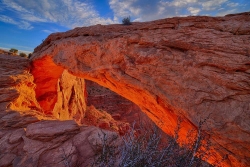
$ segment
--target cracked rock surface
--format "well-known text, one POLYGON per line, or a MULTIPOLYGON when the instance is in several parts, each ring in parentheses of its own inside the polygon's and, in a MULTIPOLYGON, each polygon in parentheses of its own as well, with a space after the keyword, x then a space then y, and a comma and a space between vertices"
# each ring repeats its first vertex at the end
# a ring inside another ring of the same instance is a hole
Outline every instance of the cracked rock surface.
POLYGON ((53 62, 55 67, 67 69, 70 74, 91 80, 114 91, 135 103, 164 131, 168 134, 173 134, 179 116, 184 118, 183 126, 181 134, 185 134, 192 127, 197 128, 200 120, 207 120, 203 130, 210 135, 216 148, 215 155, 222 158, 227 153, 229 160, 224 163, 230 166, 250 166, 250 65, 250 13, 242 13, 218 17, 196 16, 182 18, 178 17, 141 23, 134 23, 130 26, 116 25, 110 25, 106 26, 100 25, 78 28, 62 33, 51 34, 41 45, 36 48, 32 58, 32 62, 49 60, 53 62))

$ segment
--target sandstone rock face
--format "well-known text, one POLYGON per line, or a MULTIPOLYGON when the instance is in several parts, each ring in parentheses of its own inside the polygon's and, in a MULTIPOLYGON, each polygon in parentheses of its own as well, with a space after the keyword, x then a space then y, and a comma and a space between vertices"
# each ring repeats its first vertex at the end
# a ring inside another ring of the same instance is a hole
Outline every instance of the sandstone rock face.
POLYGON ((142 112, 138 106, 130 101, 106 88, 101 86, 94 82, 86 80, 85 82, 86 84, 87 97, 86 95, 87 105, 89 106, 93 105, 96 109, 103 110, 109 113, 116 120, 121 120, 125 122, 127 122, 131 125, 134 123, 138 124, 142 123, 147 124, 152 124, 152 121, 142 112))
MULTIPOLYGON (((49 36, 41 45, 36 48, 32 58, 34 63, 41 61, 53 64, 55 74, 49 74, 53 77, 62 73, 63 69, 67 69, 70 74, 91 80, 114 91, 135 103, 162 129, 168 134, 172 134, 176 125, 178 116, 183 116, 184 120, 181 135, 185 134, 190 127, 197 127, 200 120, 207 119, 204 129, 212 138, 213 144, 221 150, 215 152, 217 158, 227 154, 229 160, 223 163, 228 166, 250 166, 250 65, 250 19, 249 12, 221 17, 209 17, 203 16, 180 18, 174 18, 142 23, 134 23, 130 26, 117 25, 97 26, 79 28, 63 33, 56 33, 49 36)), ((41 85, 37 84, 37 90, 42 89, 42 94, 52 91, 46 89, 41 85)), ((43 65, 36 70, 41 71, 45 69, 43 65)))
MULTIPOLYGON (((90 165, 93 161, 97 148, 101 146, 100 140, 104 133, 108 136, 115 136, 118 138, 118 133, 102 130, 93 126, 79 126, 74 120, 63 121, 59 121, 60 117, 59 118, 52 114, 47 115, 43 113, 43 109, 36 100, 35 89, 35 85, 33 82, 33 77, 29 72, 30 68, 30 64, 29 60, 18 56, 0 55, 0 140, 0 167, 7 167, 11 166, 15 167, 54 166, 58 167, 73 166, 79 166, 84 167, 90 165)), ((79 95, 82 87, 72 88, 72 85, 84 86, 82 81, 69 74, 64 71, 60 79, 56 83, 61 84, 62 89, 56 92, 58 99, 62 99, 66 100, 69 94, 67 94, 68 88, 75 89, 80 92, 75 93, 77 100, 69 104, 76 104, 82 100, 84 102, 82 107, 75 107, 82 111, 82 108, 85 107, 85 100, 79 95), (59 96, 65 92, 65 96, 59 96)), ((54 104, 61 106, 60 100, 59 100, 54 104)), ((119 142, 119 139, 117 140, 108 142, 119 142)), ((59 111, 55 109, 53 111, 59 111)), ((62 112, 66 112, 64 109, 62 112)), ((70 119, 70 116, 66 119, 70 119)))
POLYGON ((35 86, 33 82, 33 76, 29 73, 30 67, 29 60, 25 58, 20 58, 19 56, 1 55, 0 56, 0 72, 1 70, 0 77, 0 108, 1 110, 5 110, 7 108, 15 110, 17 108, 22 111, 33 109, 39 110, 40 108, 39 104, 38 104, 35 95, 36 97, 34 90, 33 90, 35 86))
POLYGON ((96 106, 90 105, 92 106, 88 106, 86 112, 85 111, 85 116, 82 122, 85 125, 94 126, 111 131, 119 133, 121 136, 124 135, 129 131, 133 124, 127 121, 126 120, 126 119, 123 120, 115 118, 111 114, 104 110, 99 110, 94 107, 96 106))
POLYGON ((57 100, 55 104, 52 112, 58 119, 63 120, 72 119, 76 121, 80 124, 82 123, 85 114, 86 108, 85 86, 85 82, 84 79, 78 78, 69 74, 65 69, 58 81, 57 90, 57 100))
MULTIPOLYGON (((83 167, 88 166, 93 162, 95 154, 98 148, 102 144, 100 140, 102 139, 104 132, 111 140, 114 135, 117 139, 118 137, 117 133, 104 130, 101 130, 96 127, 91 126, 87 127, 80 127, 73 121, 57 121, 42 121, 32 124, 28 125, 26 130, 26 132, 24 128, 17 128, 10 130, 5 130, 0 129, 0 166, 3 167, 13 166, 16 167, 52 166, 65 167, 65 163, 69 166, 79 166, 83 167)), ((109 141, 112 142, 119 142, 119 138, 115 141, 109 141)))
POLYGON ((34 82, 36 83, 36 87, 35 92, 37 100, 41 106, 42 112, 48 115, 52 115, 58 119, 63 120, 73 119, 79 123, 82 123, 82 119, 84 118, 84 114, 86 110, 85 93, 85 84, 84 79, 78 78, 70 74, 65 70, 54 65, 54 63, 48 59, 47 61, 37 61, 32 64, 35 68, 32 68, 32 73, 34 77, 34 82))

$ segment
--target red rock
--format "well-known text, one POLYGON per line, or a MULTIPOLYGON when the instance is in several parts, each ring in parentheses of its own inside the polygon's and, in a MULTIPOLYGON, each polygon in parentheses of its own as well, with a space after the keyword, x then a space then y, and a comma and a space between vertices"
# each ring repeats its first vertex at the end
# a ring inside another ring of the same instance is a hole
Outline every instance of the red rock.
POLYGON ((114 118, 116 120, 121 120, 121 115, 119 114, 112 114, 112 118, 114 118))
POLYGON ((15 159, 16 155, 14 154, 6 154, 1 157, 0 166, 2 167, 6 167, 11 166, 13 160, 15 159))
MULTIPOLYGON (((80 127, 73 121, 57 121, 55 116, 49 116, 42 113, 42 109, 36 99, 33 80, 33 76, 29 73, 30 67, 29 60, 16 56, 0 55, 0 127, 0 166, 2 167, 13 166, 18 167, 51 166, 64 167, 66 162, 72 164, 72 166, 76 165, 78 161, 84 159, 83 167, 89 165, 93 160, 95 153, 91 144, 88 139, 92 132, 99 131, 99 129, 95 127, 80 127), (80 152, 76 151, 79 147, 80 152)), ((68 88, 72 88, 72 83, 75 87, 78 83, 80 86, 80 81, 73 76, 69 78, 66 73, 66 77, 60 78, 62 83, 63 88, 61 92, 67 92, 68 88), (63 83, 68 79, 76 79, 69 83, 63 83)), ((81 90, 74 88, 76 91, 80 91, 75 94, 80 98, 73 100, 72 105, 75 102, 81 102, 83 96, 79 95, 81 90)), ((65 96, 61 96, 65 101, 69 94, 65 93, 65 96)), ((56 105, 64 104, 57 101, 56 105)), ((72 110, 74 107, 65 106, 72 110)), ((85 103, 81 103, 83 108, 85 103)), ((82 108, 78 107, 80 112, 82 108)), ((75 114, 74 110, 71 116, 75 114)), ((112 134, 116 132, 108 132, 112 134)))
POLYGON ((144 122, 147 124, 151 124, 152 122, 141 110, 137 105, 112 91, 107 88, 101 86, 91 81, 86 80, 85 83, 86 83, 87 97, 86 96, 88 106, 92 105, 96 108, 101 110, 105 110, 107 112, 112 115, 112 116, 115 120, 119 120, 130 123, 131 125, 136 122, 137 123, 144 122))
MULTIPOLYGON (((97 26, 79 28, 63 33, 56 33, 49 36, 41 45, 36 48, 32 58, 33 64, 40 61, 39 69, 33 68, 39 74, 48 68, 47 63, 51 64, 55 73, 46 75, 56 78, 61 75, 63 69, 67 69, 70 74, 96 82, 127 98, 136 104, 163 130, 169 134, 173 134, 176 126, 178 116, 182 116, 184 120, 180 136, 185 136, 189 128, 197 128, 199 121, 208 118, 204 130, 212 136, 213 143, 220 151, 215 152, 217 159, 229 153, 229 160, 223 163, 228 166, 250 166, 250 135, 249 115, 250 89, 249 85, 250 61, 250 21, 249 12, 221 17, 210 17, 204 16, 164 19, 150 22, 138 23, 128 26, 119 25, 97 26)), ((48 77, 33 74, 37 83, 37 90, 41 90, 40 95, 52 92, 56 92, 56 88, 46 90, 37 80, 38 76, 42 80, 48 77)), ((55 102, 55 96, 51 96, 50 105, 55 102)))
POLYGON ((44 141, 48 141, 53 139, 59 136, 64 134, 69 135, 73 135, 79 132, 80 129, 78 125, 73 120, 65 121, 50 120, 48 121, 40 121, 36 123, 29 124, 27 127, 26 132, 26 136, 31 139, 39 140, 44 141))
POLYGON ((80 124, 84 121, 83 120, 86 110, 86 106, 85 89, 85 83, 84 79, 81 79, 71 75, 65 69, 58 81, 57 92, 57 100, 55 104, 52 112, 55 117, 61 120, 65 120, 72 119, 80 124))
POLYGON ((7 108, 14 110, 17 109, 20 111, 24 111, 29 110, 33 108, 39 110, 40 107, 36 100, 35 93, 33 89, 35 86, 33 82, 33 77, 29 72, 30 68, 30 64, 28 59, 24 58, 20 58, 19 56, 1 55, 0 56, 0 72, 1 70, 0 77, 0 108, 5 110, 7 108))
MULTIPOLYGON (((99 25, 88 28, 78 28, 68 32, 51 35, 42 45, 37 48, 34 57, 32 70, 28 59, 15 56, 0 55, 0 166, 65 166, 65 162, 73 166, 80 162, 85 167, 92 162, 96 146, 100 129, 90 126, 81 128, 72 121, 63 122, 55 119, 74 119, 80 124, 88 114, 85 110, 85 84, 82 78, 87 78, 111 89, 139 105, 144 112, 166 132, 172 134, 176 124, 177 116, 183 116, 185 121, 180 135, 185 134, 189 127, 197 127, 199 120, 209 117, 204 127, 206 132, 212 137, 215 148, 220 149, 214 151, 214 158, 219 158, 228 153, 229 160, 223 161, 224 166, 250 166, 249 107, 250 97, 249 81, 250 67, 249 52, 250 48, 249 41, 250 24, 249 13, 221 17, 195 17, 164 19, 158 21, 143 23, 135 23, 130 26, 115 25, 103 26, 99 25), (30 69, 34 75, 30 74, 30 69)), ((130 127, 124 122, 115 121, 106 111, 105 119, 113 128, 121 133, 130 127)), ((100 116, 105 112, 96 110, 92 118, 98 123, 100 116)), ((114 132, 102 130, 108 133, 118 135, 114 132)), ((112 98, 108 98, 112 103, 112 98)))
POLYGON ((37 100, 41 106, 41 110, 47 115, 52 115, 58 119, 63 120, 73 119, 81 125, 85 112, 86 108, 85 97, 85 84, 84 80, 76 77, 70 74, 62 68, 58 68, 48 57, 45 61, 37 61, 32 64, 37 68, 32 68, 32 74, 34 75, 36 86, 37 84, 35 91, 37 100), (46 68, 43 70, 41 69, 46 68))
POLYGON ((101 120, 103 121, 99 121, 98 126, 99 127, 103 129, 107 129, 111 127, 110 126, 109 122, 105 121, 101 120))
POLYGON ((21 128, 19 129, 18 129, 14 131, 13 132, 10 136, 8 140, 9 143, 12 144, 17 143, 21 141, 22 141, 22 136, 26 135, 25 134, 25 130, 21 128))

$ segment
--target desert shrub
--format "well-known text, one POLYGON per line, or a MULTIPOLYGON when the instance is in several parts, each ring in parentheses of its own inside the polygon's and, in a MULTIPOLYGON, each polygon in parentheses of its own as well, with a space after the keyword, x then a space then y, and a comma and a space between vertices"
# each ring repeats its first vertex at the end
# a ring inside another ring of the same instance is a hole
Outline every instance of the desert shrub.
POLYGON ((101 131, 102 134, 98 134, 98 135, 102 142, 100 146, 98 145, 96 145, 96 154, 93 164, 92 162, 92 167, 112 167, 116 164, 115 163, 117 156, 117 146, 111 142, 117 139, 117 136, 108 136, 105 132, 101 131))
MULTIPOLYGON (((134 125, 129 132, 122 137, 123 142, 119 148, 115 147, 106 143, 107 135, 102 138, 103 143, 102 151, 97 154, 97 158, 95 160, 95 165, 105 167, 117 166, 122 167, 185 167, 202 167, 208 167, 213 165, 211 165, 205 162, 211 155, 209 150, 211 145, 208 139, 208 136, 202 132, 202 126, 204 122, 200 122, 198 130, 190 130, 186 138, 186 143, 180 146, 178 143, 179 137, 178 135, 180 131, 181 127, 181 123, 179 122, 173 137, 167 137, 155 126, 150 128, 143 126, 139 126, 139 129, 135 129, 134 125), (116 149, 119 149, 117 153, 116 149)), ((218 164, 213 166, 220 166, 218 162, 218 164)))
POLYGON ((12 48, 8 51, 11 53, 15 55, 17 55, 18 51, 17 49, 13 48, 12 48))
POLYGON ((21 52, 19 55, 19 56, 27 58, 28 57, 27 54, 21 52))
MULTIPOLYGON (((195 139, 191 140, 187 143, 181 147, 178 145, 178 141, 179 137, 178 134, 180 130, 180 126, 179 124, 176 130, 174 137, 168 137, 167 142, 163 142, 162 134, 159 129, 155 126, 149 130, 147 128, 141 129, 142 133, 137 136, 131 131, 123 137, 124 144, 122 147, 120 154, 120 166, 125 167, 130 167, 134 166, 143 167, 152 167, 150 166, 159 167, 178 167, 204 166, 210 166, 203 161, 202 160, 203 157, 197 157, 196 154, 200 151, 201 143, 202 139, 199 133, 195 136, 195 139)), ((189 136, 191 138, 195 131, 192 131, 189 136)))
POLYGON ((130 16, 128 17, 123 18, 122 22, 124 26, 125 25, 131 25, 132 24, 130 20, 130 16))

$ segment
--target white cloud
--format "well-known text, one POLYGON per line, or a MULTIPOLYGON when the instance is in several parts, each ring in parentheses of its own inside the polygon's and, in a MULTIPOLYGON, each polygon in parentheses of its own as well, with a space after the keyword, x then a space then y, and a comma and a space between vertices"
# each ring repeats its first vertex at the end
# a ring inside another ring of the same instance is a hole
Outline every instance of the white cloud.
POLYGON ((120 20, 125 17, 131 16, 134 21, 148 21, 163 18, 170 17, 174 15, 173 13, 175 13, 175 9, 173 8, 169 5, 171 3, 161 0, 156 1, 154 0, 129 0, 125 1, 121 0, 109 0, 109 4, 111 9, 113 10, 115 17, 120 19, 120 20))
POLYGON ((29 30, 34 28, 33 25, 32 27, 30 23, 25 21, 21 21, 18 25, 19 28, 29 30))
POLYGON ((208 0, 204 2, 201 2, 201 4, 204 10, 209 10, 207 11, 219 9, 223 3, 227 2, 229 0, 208 0))
POLYGON ((109 0, 110 7, 113 11, 116 18, 122 20, 123 17, 131 16, 134 21, 147 21, 164 18, 176 16, 199 15, 212 15, 214 16, 219 15, 223 12, 224 13, 228 13, 225 11, 234 12, 239 12, 241 11, 239 3, 234 3, 230 0, 125 0, 127 1, 121 0, 109 0), (230 9, 230 7, 237 8, 234 10, 230 9))
POLYGON ((50 30, 41 30, 44 32, 50 34, 54 32, 50 30))
POLYGON ((17 26, 21 29, 29 30, 33 28, 33 26, 31 26, 31 24, 25 21, 20 21, 20 22, 15 20, 10 17, 4 15, 0 15, 0 21, 3 22, 16 25, 17 26))
POLYGON ((133 21, 147 21, 164 18, 176 16, 185 16, 189 13, 183 13, 184 10, 188 10, 192 15, 196 15, 200 12, 202 7, 200 2, 198 1, 204 1, 202 0, 126 0, 128 1, 120 0, 109 0, 110 7, 113 11, 115 16, 119 18, 120 20, 125 17, 130 16, 135 20, 133 21))
POLYGON ((231 2, 232 3, 228 3, 227 6, 231 7, 235 7, 239 6, 239 3, 235 3, 231 2))
POLYGON ((17 25, 19 23, 17 22, 10 17, 4 15, 0 15, 0 21, 3 22, 17 25))
POLYGON ((57 28, 48 28, 50 29, 45 29, 41 30, 41 31, 49 34, 59 32, 61 32, 61 30, 57 28))
POLYGON ((137 0, 129 0, 125 1, 121 0, 110 0, 109 3, 111 8, 114 10, 115 14, 116 15, 120 17, 126 17, 130 15, 138 15, 141 11, 141 7, 143 6, 138 6, 134 5, 136 1, 137 0))
POLYGON ((29 28, 33 27, 31 25, 35 22, 47 22, 56 23, 69 28, 73 28, 79 26, 87 26, 95 24, 110 24, 116 22, 110 18, 105 18, 101 17, 91 4, 86 2, 82 2, 79 0, 63 0, 59 1, 43 0, 32 1, 28 0, 2 0, 2 2, 8 10, 15 12, 19 20, 23 21, 23 27, 29 28))
POLYGON ((195 3, 197 0, 174 0, 169 4, 172 6, 178 7, 182 7, 186 6, 186 5, 191 3, 195 3))
POLYGON ((218 13, 217 15, 220 16, 224 16, 228 14, 237 13, 237 9, 228 9, 230 10, 225 10, 218 13))
POLYGON ((9 8, 16 11, 21 12, 29 13, 30 12, 26 10, 26 9, 14 2, 9 0, 2 0, 3 4, 9 8))
POLYGON ((188 6, 188 11, 193 15, 197 15, 201 10, 199 8, 189 7, 188 6))
POLYGON ((30 14, 22 14, 21 18, 24 20, 31 22, 46 22, 49 21, 44 18, 38 17, 34 15, 30 14))

